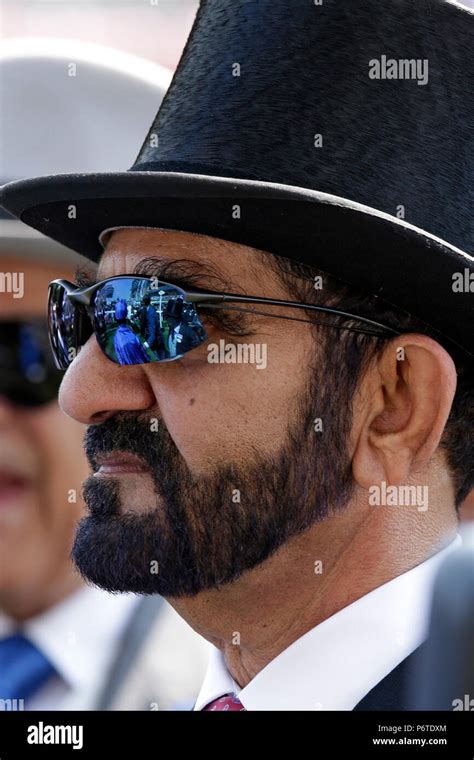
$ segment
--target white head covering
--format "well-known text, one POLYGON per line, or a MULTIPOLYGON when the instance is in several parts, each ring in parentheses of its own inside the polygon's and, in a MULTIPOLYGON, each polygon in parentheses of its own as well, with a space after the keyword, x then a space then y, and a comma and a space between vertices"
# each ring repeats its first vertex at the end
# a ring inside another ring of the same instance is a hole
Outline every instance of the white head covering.
MULTIPOLYGON (((133 161, 143 141, 143 134, 149 127, 172 78, 172 72, 162 66, 116 50, 80 41, 42 38, 22 38, 4 41, 0 55, 0 107, 2 115, 0 138, 0 184, 13 180, 48 174, 76 172, 111 172, 125 170, 133 161)), ((20 222, 11 218, 0 207, 0 250, 25 256, 41 254, 60 262, 81 261, 82 257, 20 222)))

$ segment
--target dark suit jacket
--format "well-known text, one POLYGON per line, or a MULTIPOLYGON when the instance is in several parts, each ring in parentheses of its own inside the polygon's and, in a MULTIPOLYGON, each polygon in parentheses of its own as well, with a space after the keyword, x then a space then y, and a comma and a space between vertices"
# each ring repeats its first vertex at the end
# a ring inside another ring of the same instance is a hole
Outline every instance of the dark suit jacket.
POLYGON ((413 698, 412 689, 416 673, 420 666, 420 661, 424 653, 426 644, 422 644, 383 679, 355 706, 354 711, 400 711, 413 710, 413 698))

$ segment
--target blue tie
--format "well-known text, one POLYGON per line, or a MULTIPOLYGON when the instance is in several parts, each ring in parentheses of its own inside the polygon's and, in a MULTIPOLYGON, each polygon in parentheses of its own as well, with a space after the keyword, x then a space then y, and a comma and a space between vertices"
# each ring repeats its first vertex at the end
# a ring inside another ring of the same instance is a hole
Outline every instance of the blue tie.
POLYGON ((36 646, 21 634, 16 634, 0 640, 0 699, 22 699, 27 700, 38 689, 55 673, 55 669, 49 661, 36 646))

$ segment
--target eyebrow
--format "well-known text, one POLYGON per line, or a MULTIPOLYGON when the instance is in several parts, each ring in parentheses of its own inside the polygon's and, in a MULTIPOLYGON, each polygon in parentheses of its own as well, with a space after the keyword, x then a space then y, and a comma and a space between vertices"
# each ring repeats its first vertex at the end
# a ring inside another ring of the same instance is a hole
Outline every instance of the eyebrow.
MULTIPOLYGON (((138 261, 131 273, 124 273, 124 277, 132 275, 154 277, 171 283, 186 289, 199 288, 223 292, 230 292, 246 296, 246 291, 238 284, 227 277, 212 263, 208 261, 202 262, 184 258, 177 259, 155 256, 151 256, 138 261)), ((105 278, 99 277, 91 273, 90 269, 80 266, 75 270, 75 283, 81 287, 89 287, 96 284, 105 278)))
POLYGON ((87 266, 79 265, 76 269, 74 275, 74 280, 75 284, 81 287, 89 287, 95 284, 98 280, 87 266))

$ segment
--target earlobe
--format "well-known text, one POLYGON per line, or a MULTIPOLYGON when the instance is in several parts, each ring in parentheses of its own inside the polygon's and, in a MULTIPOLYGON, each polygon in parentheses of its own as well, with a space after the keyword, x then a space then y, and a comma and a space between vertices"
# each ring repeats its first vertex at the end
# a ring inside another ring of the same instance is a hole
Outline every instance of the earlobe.
POLYGON ((389 484, 407 483, 414 475, 426 467, 437 449, 450 411, 456 388, 456 369, 450 356, 437 342, 423 335, 412 334, 401 336, 388 344, 380 355, 376 364, 369 372, 370 376, 363 380, 373 385, 367 398, 364 415, 353 459, 353 476, 362 488, 368 488, 371 484, 383 481, 389 484))

